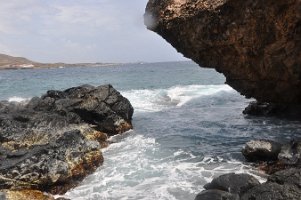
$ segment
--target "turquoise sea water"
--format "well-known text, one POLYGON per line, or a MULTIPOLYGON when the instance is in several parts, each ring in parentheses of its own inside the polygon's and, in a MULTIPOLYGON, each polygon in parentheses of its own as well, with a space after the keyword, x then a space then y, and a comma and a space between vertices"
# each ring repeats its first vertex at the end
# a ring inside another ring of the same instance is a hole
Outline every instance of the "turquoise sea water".
POLYGON ((194 199, 195 195, 202 190, 203 185, 208 182, 214 177, 224 173, 233 172, 239 173, 244 172, 259 175, 245 161, 239 152, 246 141, 256 138, 267 138, 281 141, 296 137, 301 128, 298 122, 269 118, 243 116, 242 111, 249 101, 225 84, 225 77, 210 69, 203 69, 191 62, 172 62, 164 63, 129 64, 111 67, 87 67, 44 69, 10 70, 0 71, 0 100, 21 101, 35 96, 39 96, 49 89, 64 89, 82 84, 100 85, 110 83, 130 100, 135 110, 133 121, 134 129, 121 136, 116 136, 110 139, 116 142, 104 150, 105 163, 96 172, 85 179, 81 185, 69 191, 65 196, 77 200, 122 199, 148 199, 185 200, 194 199))

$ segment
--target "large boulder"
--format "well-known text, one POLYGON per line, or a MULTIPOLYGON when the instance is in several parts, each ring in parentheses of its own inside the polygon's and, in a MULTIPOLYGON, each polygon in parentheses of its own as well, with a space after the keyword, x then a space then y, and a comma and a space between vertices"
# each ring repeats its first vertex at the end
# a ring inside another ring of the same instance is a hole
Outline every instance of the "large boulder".
POLYGON ((153 0, 149 0, 146 10, 145 17, 145 23, 147 28, 159 34, 185 56, 190 58, 203 67, 215 68, 219 72, 223 73, 226 77, 226 82, 232 87, 247 97, 254 97, 260 102, 268 102, 278 104, 301 104, 301 11, 301 1, 297 0, 264 0, 153 0))
POLYGON ((277 172, 269 177, 267 182, 261 184, 253 177, 249 175, 245 174, 226 174, 216 178, 210 183, 206 184, 203 188, 207 189, 203 191, 196 196, 195 200, 223 200, 221 199, 230 200, 234 199, 241 200, 300 200, 301 194, 301 172, 299 168, 292 168, 277 172))
POLYGON ((48 192, 55 194, 62 194, 79 183, 84 177, 93 172, 103 163, 103 158, 100 148, 107 146, 107 137, 111 135, 122 133, 132 128, 131 120, 133 113, 133 108, 128 100, 124 97, 110 85, 96 87, 88 85, 71 88, 64 91, 49 91, 41 97, 36 97, 32 99, 27 103, 18 103, 0 102, 0 190, 8 190, 12 191, 24 189, 29 190, 35 189, 48 192))
POLYGON ((278 156, 281 150, 281 147, 282 145, 276 142, 268 140, 252 140, 248 142, 247 142, 245 146, 242 151, 242 153, 247 160, 250 161, 273 161, 278 159, 278 156))
POLYGON ((246 174, 239 174, 232 173, 228 174, 222 175, 212 180, 212 182, 205 185, 204 187, 206 190, 210 190, 215 189, 225 191, 234 194, 242 195, 245 192, 255 186, 260 184, 260 183, 257 179, 250 175, 246 174))

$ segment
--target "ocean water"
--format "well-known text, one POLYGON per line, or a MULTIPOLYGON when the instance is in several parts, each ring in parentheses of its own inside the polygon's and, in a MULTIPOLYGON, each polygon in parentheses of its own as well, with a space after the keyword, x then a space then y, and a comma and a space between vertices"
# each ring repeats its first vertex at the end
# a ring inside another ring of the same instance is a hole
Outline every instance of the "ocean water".
POLYGON ((171 62, 164 63, 129 64, 111 67, 80 67, 72 68, 12 70, 0 71, 0 100, 22 101, 35 96, 39 96, 49 89, 64 89, 82 84, 100 85, 110 83, 130 100, 135 110, 133 119, 134 129, 124 134, 110 138, 114 143, 102 151, 106 161, 95 173, 89 176, 77 187, 67 192, 64 196, 73 200, 104 200, 109 199, 136 200, 140 199, 151 200, 155 199, 170 200, 193 200, 196 194, 203 190, 203 185, 209 182, 215 177, 229 172, 254 174, 259 180, 264 181, 264 175, 252 167, 245 161, 240 152, 244 144, 251 139, 258 139, 262 138, 285 141, 298 136, 301 130, 301 126, 298 122, 272 118, 243 116, 242 111, 251 100, 246 99, 224 83, 225 77, 211 69, 203 69, 191 62, 171 62))

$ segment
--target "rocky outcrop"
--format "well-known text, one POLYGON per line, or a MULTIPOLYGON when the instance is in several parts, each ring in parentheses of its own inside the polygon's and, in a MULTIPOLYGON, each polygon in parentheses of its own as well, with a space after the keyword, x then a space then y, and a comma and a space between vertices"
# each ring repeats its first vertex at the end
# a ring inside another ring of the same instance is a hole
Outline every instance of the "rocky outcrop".
POLYGON ((222 176, 216 178, 212 180, 212 182, 205 185, 204 188, 207 190, 211 190, 213 189, 220 190, 231 193, 241 195, 248 190, 260 184, 260 183, 257 179, 250 175, 246 174, 239 174, 229 173, 231 174, 220 175, 222 176))
POLYGON ((190 58, 203 67, 215 68, 219 72, 223 73, 226 77, 226 82, 235 89, 247 97, 254 97, 260 102, 270 102, 278 105, 285 104, 301 104, 301 1, 297 0, 288 0, 284 1, 266 0, 265 1, 257 0, 149 0, 146 10, 145 17, 145 23, 149 29, 154 31, 164 38, 186 57, 190 58))
POLYGON ((278 154, 280 153, 281 149, 281 144, 278 143, 273 141, 265 140, 252 140, 248 142, 247 142, 245 146, 242 151, 242 153, 248 161, 265 161, 269 160, 270 161, 279 159, 278 158, 278 154))
POLYGON ((268 174, 272 174, 280 170, 295 167, 301 168, 301 141, 293 140, 289 143, 285 144, 280 144, 280 143, 268 140, 252 140, 247 142, 245 146, 242 150, 242 154, 243 154, 247 161, 254 162, 257 166, 268 174))
POLYGON ((195 200, 215 199, 218 200, 222 199, 233 200, 231 199, 240 200, 299 200, 301 196, 301 141, 292 141, 288 144, 281 145, 279 143, 267 140, 252 140, 246 144, 242 151, 248 161, 257 162, 257 164, 269 174, 267 182, 260 184, 258 180, 252 176, 247 174, 235 174, 233 173, 221 175, 222 176, 213 179, 211 183, 206 184, 203 191, 196 196, 195 200), (265 166, 263 167, 262 161, 265 161, 265 166))
POLYGON ((132 128, 131 120, 133 113, 133 108, 128 100, 122 96, 111 85, 107 85, 96 87, 88 85, 71 88, 64 91, 49 91, 41 97, 32 98, 27 104, 0 102, 0 191, 9 190, 9 194, 15 194, 13 191, 25 190, 27 195, 34 190, 38 190, 55 194, 62 194, 79 183, 84 177, 93 172, 103 163, 103 158, 100 148, 107 146, 107 137, 113 135, 122 133, 132 128))
POLYGON ((221 200, 219 199, 234 200, 295 200, 299 200, 301 196, 301 189, 300 185, 301 175, 301 169, 291 169, 278 172, 270 177, 266 183, 261 184, 253 177, 249 175, 245 174, 227 174, 217 178, 213 179, 213 181, 205 186, 206 190, 202 192, 196 196, 195 200, 211 199, 221 200), (207 186, 210 185, 210 188, 207 186), (242 177, 242 179, 238 178, 242 177))

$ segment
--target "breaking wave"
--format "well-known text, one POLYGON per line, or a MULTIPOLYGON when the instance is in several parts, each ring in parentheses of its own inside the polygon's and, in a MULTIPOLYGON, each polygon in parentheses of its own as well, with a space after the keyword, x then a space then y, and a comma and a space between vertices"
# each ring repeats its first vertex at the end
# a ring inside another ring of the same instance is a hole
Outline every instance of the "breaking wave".
POLYGON ((151 89, 135 90, 131 90, 122 92, 122 96, 123 95, 128 98, 133 105, 136 111, 141 112, 156 112, 165 109, 173 107, 180 107, 192 100, 200 97, 205 96, 216 95, 223 92, 232 92, 234 91, 230 86, 226 85, 189 85, 187 86, 175 86, 170 88, 164 89, 157 89, 149 90, 151 89))

